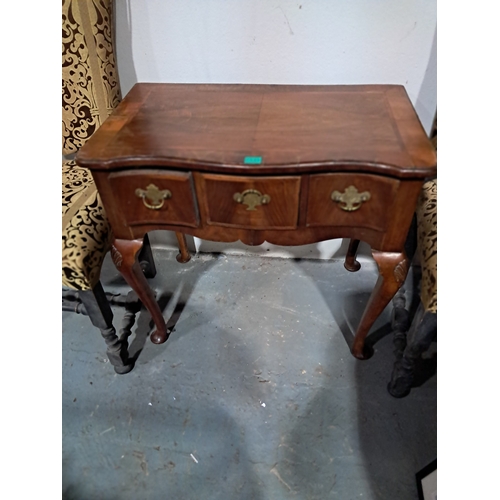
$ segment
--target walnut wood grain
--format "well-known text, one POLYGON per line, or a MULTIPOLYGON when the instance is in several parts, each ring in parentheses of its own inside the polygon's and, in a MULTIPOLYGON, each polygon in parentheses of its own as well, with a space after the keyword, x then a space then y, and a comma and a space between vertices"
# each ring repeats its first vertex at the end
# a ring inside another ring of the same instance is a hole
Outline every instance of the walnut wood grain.
POLYGON ((317 171, 339 171, 372 172, 403 178, 420 178, 435 175, 436 155, 421 125, 403 86, 394 85, 319 86, 297 85, 242 85, 158 84, 140 83, 135 86, 108 119, 78 153, 77 164, 94 169, 139 168, 155 166, 167 166, 179 169, 237 174, 293 174, 317 171), (247 156, 262 157, 262 164, 244 164, 247 156))
POLYGON ((200 174, 195 174, 196 185, 199 199, 204 200, 202 217, 207 224, 238 228, 262 230, 269 229, 293 229, 297 227, 298 217, 300 186, 300 177, 296 176, 280 177, 255 177, 200 174), (256 206, 251 211, 251 206, 235 201, 234 196, 237 193, 241 194, 252 190, 269 197, 269 202, 256 206))
POLYGON ((436 156, 403 87, 395 85, 323 86, 156 84, 136 84, 128 95, 77 155, 77 163, 91 169, 116 240, 115 250, 126 252, 120 270, 152 314, 158 331, 151 338, 158 343, 166 339, 165 324, 152 292, 137 270, 136 257, 141 239, 151 230, 166 229, 176 232, 180 247, 179 262, 190 259, 184 234, 208 240, 223 242, 241 241, 250 246, 266 242, 287 246, 308 244, 336 238, 351 238, 345 267, 355 271, 357 243, 362 240, 370 245, 379 268, 380 276, 356 331, 352 352, 359 359, 366 358, 365 339, 375 320, 400 286, 407 270, 404 244, 423 182, 436 174, 436 156), (369 193, 360 204, 346 195, 354 193, 369 193), (145 190, 153 183, 147 198, 137 196, 137 189, 145 190))
POLYGON ((398 180, 378 175, 346 173, 348 174, 335 173, 331 174, 310 175, 309 194, 306 223, 308 227, 321 226, 330 226, 365 227, 380 231, 385 229, 394 208, 394 201, 400 184, 398 180), (332 200, 331 196, 334 191, 344 193, 351 185, 360 193, 369 193, 370 199, 364 202, 354 211, 346 211, 342 209, 342 203, 338 203, 332 200))
POLYGON ((108 180, 112 191, 118 194, 119 199, 126 199, 125 203, 120 204, 124 217, 130 226, 145 224, 170 224, 196 227, 198 223, 198 212, 195 199, 192 177, 191 173, 154 169, 145 169, 140 171, 130 170, 110 173, 108 180), (136 193, 137 189, 144 190, 150 185, 154 186, 160 191, 168 191, 172 196, 160 202, 161 207, 157 209, 149 207, 151 200, 141 198, 136 193))

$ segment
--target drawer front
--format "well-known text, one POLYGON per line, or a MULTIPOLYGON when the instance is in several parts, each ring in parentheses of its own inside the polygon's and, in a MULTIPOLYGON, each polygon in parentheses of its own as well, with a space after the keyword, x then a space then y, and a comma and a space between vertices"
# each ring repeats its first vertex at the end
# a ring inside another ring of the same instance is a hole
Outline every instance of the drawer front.
POLYGON ((207 224, 250 229, 264 230, 269 229, 296 229, 298 220, 300 185, 300 177, 296 176, 284 177, 241 177, 221 175, 200 174, 207 224))
POLYGON ((381 176, 368 174, 332 174, 310 175, 306 223, 307 227, 328 226, 362 227, 382 231, 386 228, 400 184, 398 180, 381 176))
POLYGON ((125 218, 129 225, 156 224, 165 224, 198 227, 199 220, 194 191, 194 187, 191 173, 177 172, 165 170, 148 169, 140 170, 133 170, 113 173, 109 174, 109 182, 125 218))

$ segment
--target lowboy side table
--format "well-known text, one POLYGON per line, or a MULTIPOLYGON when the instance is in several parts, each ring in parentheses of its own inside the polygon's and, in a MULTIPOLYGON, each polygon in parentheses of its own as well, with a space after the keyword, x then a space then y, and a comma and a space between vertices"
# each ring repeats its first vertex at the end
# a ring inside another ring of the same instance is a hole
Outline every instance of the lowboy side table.
POLYGON ((423 181, 436 175, 436 156, 403 86, 394 85, 334 86, 153 84, 141 83, 136 85, 77 155, 77 164, 91 169, 115 237, 112 253, 114 263, 152 315, 156 328, 150 339, 155 343, 163 343, 167 337, 166 325, 154 296, 137 262, 144 235, 151 230, 165 229, 219 242, 241 241, 249 245, 258 245, 266 241, 279 245, 302 245, 335 238, 351 238, 345 267, 356 271, 355 253, 359 240, 368 242, 379 268, 379 277, 355 333, 351 354, 360 359, 369 357, 364 348, 365 338, 374 322, 405 280, 409 263, 404 251, 404 245, 423 181))

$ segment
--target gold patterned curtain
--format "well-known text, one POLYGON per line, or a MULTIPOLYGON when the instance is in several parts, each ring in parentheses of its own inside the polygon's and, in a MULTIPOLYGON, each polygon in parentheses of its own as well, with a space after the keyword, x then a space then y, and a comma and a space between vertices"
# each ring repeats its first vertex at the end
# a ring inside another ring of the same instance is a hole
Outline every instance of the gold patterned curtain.
POLYGON ((112 0, 63 0, 62 9, 62 138, 63 154, 68 155, 77 152, 85 142, 103 122, 121 99, 113 47, 112 22, 112 0))

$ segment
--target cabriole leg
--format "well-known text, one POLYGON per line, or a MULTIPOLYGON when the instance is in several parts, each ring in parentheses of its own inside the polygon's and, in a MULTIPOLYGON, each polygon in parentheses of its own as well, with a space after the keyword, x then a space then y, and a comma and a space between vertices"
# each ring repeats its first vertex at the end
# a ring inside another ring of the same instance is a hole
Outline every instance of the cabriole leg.
POLYGON ((148 283, 143 273, 137 257, 138 256, 143 244, 142 240, 129 240, 115 239, 112 246, 111 253, 113 261, 116 267, 150 313, 157 329, 151 335, 151 341, 156 344, 160 344, 166 341, 167 337, 167 331, 165 322, 155 296, 148 283))
POLYGON ((191 258, 189 250, 187 246, 187 242, 184 234, 183 233, 175 232, 178 241, 179 249, 179 253, 176 257, 176 260, 180 263, 187 263, 191 258))
POLYGON ((350 239, 349 245, 345 259, 344 266, 347 270, 351 272, 355 272, 359 270, 361 266, 360 263, 356 259, 357 251, 361 240, 354 239, 350 239))
POLYGON ((365 339, 370 329, 377 318, 392 299, 398 290, 404 283, 409 267, 409 261, 404 252, 381 252, 376 250, 372 250, 372 255, 378 266, 379 270, 379 277, 370 297, 356 332, 351 352, 357 359, 367 359, 372 354, 365 350, 365 339))

